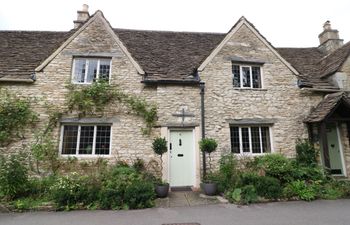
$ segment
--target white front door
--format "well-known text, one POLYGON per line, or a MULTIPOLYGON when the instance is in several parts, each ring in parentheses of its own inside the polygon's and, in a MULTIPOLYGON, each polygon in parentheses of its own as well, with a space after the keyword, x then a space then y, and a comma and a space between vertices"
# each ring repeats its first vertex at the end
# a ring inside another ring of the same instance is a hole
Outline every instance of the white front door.
POLYGON ((187 186, 193 186, 195 183, 195 172, 194 151, 193 134, 192 130, 174 130, 170 132, 169 152, 170 162, 170 184, 172 187, 187 186))

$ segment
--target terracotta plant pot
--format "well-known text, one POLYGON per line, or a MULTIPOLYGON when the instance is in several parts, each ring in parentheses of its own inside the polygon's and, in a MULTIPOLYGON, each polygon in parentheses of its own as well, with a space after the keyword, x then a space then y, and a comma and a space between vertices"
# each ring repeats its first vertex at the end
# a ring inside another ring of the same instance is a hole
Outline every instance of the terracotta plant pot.
POLYGON ((160 198, 164 198, 168 196, 169 188, 169 184, 167 183, 168 184, 156 185, 155 189, 157 197, 160 198))
POLYGON ((215 195, 217 192, 217 184, 213 183, 202 183, 201 188, 202 186, 202 189, 206 195, 211 196, 215 195))

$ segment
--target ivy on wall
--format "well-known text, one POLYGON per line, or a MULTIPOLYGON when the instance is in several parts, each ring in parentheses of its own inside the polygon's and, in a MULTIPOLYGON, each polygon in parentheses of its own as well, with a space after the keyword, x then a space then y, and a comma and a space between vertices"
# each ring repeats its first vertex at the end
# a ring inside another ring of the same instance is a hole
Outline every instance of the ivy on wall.
POLYGON ((92 115, 103 111, 107 105, 111 103, 116 101, 125 105, 133 112, 138 116, 142 117, 146 123, 146 127, 142 128, 142 132, 145 134, 150 134, 152 128, 155 124, 157 119, 157 109, 156 105, 150 104, 145 101, 147 100, 135 96, 124 93, 116 87, 112 87, 108 82, 102 81, 98 81, 100 82, 95 82, 91 85, 83 87, 78 87, 75 85, 71 84, 67 86, 69 91, 66 97, 67 101, 68 110, 72 111, 75 110, 79 113, 79 116, 92 115))
POLYGON ((20 139, 23 135, 23 132, 26 127, 31 124, 33 125, 37 119, 37 115, 30 107, 30 102, 29 98, 19 97, 14 94, 10 93, 7 89, 0 88, 0 147, 3 147, 11 143, 16 137, 20 139))

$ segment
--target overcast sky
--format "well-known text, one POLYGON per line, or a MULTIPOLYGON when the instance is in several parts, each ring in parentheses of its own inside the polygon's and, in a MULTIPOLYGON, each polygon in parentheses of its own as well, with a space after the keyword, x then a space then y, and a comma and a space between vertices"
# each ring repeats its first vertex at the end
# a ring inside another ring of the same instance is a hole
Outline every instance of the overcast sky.
POLYGON ((90 15, 100 8, 113 27, 121 28, 157 30, 215 32, 226 33, 240 17, 245 16, 275 47, 309 47, 318 45, 318 35, 322 30, 322 25, 326 20, 330 20, 333 28, 339 30, 340 36, 346 42, 350 41, 350 0, 238 0, 170 0, 79 0, 0 0, 0 30, 47 30, 66 31, 73 28, 73 21, 76 17, 76 12, 85 3, 89 5, 90 15))

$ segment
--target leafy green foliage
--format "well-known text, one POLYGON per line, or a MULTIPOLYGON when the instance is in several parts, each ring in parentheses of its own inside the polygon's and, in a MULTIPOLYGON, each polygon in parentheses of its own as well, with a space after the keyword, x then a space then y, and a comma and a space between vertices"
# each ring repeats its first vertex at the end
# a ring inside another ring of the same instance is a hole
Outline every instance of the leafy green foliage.
POLYGON ((301 164, 309 166, 316 166, 317 164, 317 160, 319 153, 315 148, 309 141, 305 140, 299 140, 297 144, 296 145, 296 154, 297 152, 296 161, 300 164, 301 164))
POLYGON ((199 146, 201 150, 201 151, 205 152, 209 154, 215 151, 218 145, 216 141, 217 140, 215 140, 211 138, 204 138, 199 142, 199 146))
POLYGON ((25 129, 26 126, 32 124, 37 119, 37 115, 32 111, 30 107, 30 103, 29 99, 25 98, 21 98, 9 92, 8 90, 0 88, 0 146, 4 146, 8 144, 12 141, 14 136, 20 136, 21 132, 25 129))
POLYGON ((117 87, 112 87, 108 82, 104 81, 99 81, 85 87, 81 87, 77 88, 76 86, 71 84, 67 86, 69 92, 67 95, 67 103, 69 111, 76 110, 81 116, 88 115, 92 115, 103 112, 104 108, 109 104, 113 102, 117 101, 124 104, 130 108, 135 114, 143 118, 146 124, 146 128, 142 128, 142 132, 145 134, 150 134, 152 128, 155 124, 157 119, 157 108, 155 105, 149 104, 143 99, 138 97, 126 94, 117 89, 117 87))
POLYGON ((302 200, 309 201, 316 199, 318 191, 319 186, 316 185, 318 184, 313 184, 311 183, 309 184, 304 181, 300 180, 297 180, 290 183, 285 187, 283 191, 285 196, 288 198, 297 197, 297 198, 302 200))
POLYGON ((165 138, 158 137, 153 140, 152 146, 153 150, 157 155, 162 156, 163 154, 167 152, 167 140, 166 142, 165 138))
POLYGON ((0 157, 0 195, 10 200, 21 197, 25 196, 29 188, 28 171, 24 164, 23 156, 13 154, 8 158, 0 157))
POLYGON ((267 176, 260 176, 256 174, 252 173, 244 173, 241 175, 242 179, 241 177, 242 186, 247 185, 253 185, 256 189, 258 195, 267 199, 277 199, 281 197, 282 192, 282 188, 279 180, 275 178, 267 176))
POLYGON ((219 162, 220 166, 219 167, 219 171, 217 175, 213 178, 217 178, 214 180, 217 183, 219 192, 223 192, 226 190, 232 189, 237 186, 238 183, 240 179, 239 174, 240 173, 238 169, 238 162, 236 158, 233 154, 228 154, 222 156, 219 162))
POLYGON ((239 204, 248 204, 252 203, 257 202, 258 198, 258 196, 255 187, 252 185, 247 185, 240 188, 236 188, 232 190, 234 191, 228 191, 225 195, 228 199, 231 202, 239 204))

